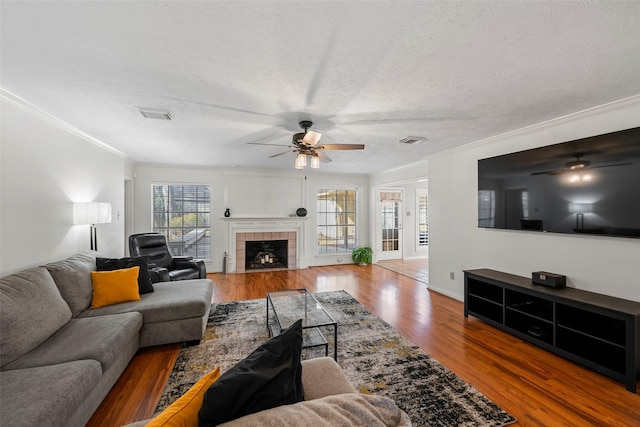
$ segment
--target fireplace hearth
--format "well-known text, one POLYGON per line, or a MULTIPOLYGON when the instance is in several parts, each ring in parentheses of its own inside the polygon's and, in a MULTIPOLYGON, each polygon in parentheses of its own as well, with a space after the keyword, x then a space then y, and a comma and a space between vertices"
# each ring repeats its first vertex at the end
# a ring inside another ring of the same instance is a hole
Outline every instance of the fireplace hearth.
POLYGON ((262 240, 260 241, 246 241, 245 246, 245 271, 269 269, 284 269, 288 268, 288 240, 262 240))

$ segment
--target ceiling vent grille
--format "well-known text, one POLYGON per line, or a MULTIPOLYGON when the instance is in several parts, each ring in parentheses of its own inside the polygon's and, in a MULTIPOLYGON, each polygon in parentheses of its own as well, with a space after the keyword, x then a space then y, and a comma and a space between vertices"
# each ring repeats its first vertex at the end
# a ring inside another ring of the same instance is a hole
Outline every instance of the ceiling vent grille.
POLYGON ((138 107, 141 114, 146 118, 166 120, 172 120, 173 118, 171 111, 167 110, 160 109, 146 108, 138 107))
POLYGON ((407 136, 397 141, 401 144, 409 144, 409 145, 423 142, 427 140, 425 137, 407 136))

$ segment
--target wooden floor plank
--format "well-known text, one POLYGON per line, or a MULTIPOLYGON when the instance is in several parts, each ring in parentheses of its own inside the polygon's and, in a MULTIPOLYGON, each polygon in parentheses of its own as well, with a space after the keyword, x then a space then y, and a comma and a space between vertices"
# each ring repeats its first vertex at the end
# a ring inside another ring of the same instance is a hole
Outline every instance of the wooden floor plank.
MULTIPOLYGON (((313 292, 345 290, 402 334, 518 419, 517 426, 640 426, 640 396, 626 391, 624 385, 523 341, 471 317, 464 319, 462 302, 426 289, 425 283, 378 266, 340 265, 300 270, 221 275, 209 274, 214 283, 213 303, 263 298, 268 290, 307 288, 313 292)), ((179 351, 178 344, 140 350, 91 420, 89 426, 117 426, 151 417, 179 351)))

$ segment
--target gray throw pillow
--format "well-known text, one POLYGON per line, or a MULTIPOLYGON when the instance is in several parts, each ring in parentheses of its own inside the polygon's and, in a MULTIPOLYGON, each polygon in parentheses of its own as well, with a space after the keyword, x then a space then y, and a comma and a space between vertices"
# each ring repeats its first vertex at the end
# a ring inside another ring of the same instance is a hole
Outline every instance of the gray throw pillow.
POLYGON ((94 253, 82 253, 71 256, 67 259, 48 264, 44 266, 51 275, 62 296, 69 306, 71 311, 74 318, 81 312, 89 308, 92 300, 93 294, 91 275, 91 271, 96 271, 96 258, 94 253))
POLYGON ((42 343, 71 319, 71 310, 61 295, 48 271, 42 267, 35 267, 0 279, 0 367, 19 358, 42 343))

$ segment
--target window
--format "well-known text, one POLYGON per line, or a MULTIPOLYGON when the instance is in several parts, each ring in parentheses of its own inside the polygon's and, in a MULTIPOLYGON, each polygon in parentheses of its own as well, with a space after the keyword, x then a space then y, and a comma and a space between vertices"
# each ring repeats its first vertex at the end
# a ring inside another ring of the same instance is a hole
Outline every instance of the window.
POLYGON ((417 197, 417 229, 418 233, 417 240, 417 248, 424 248, 428 246, 428 227, 427 204, 427 195, 425 191, 418 190, 417 197))
POLYGON ((210 185, 153 185, 153 231, 166 236, 169 250, 173 256, 191 256, 198 259, 211 260, 211 246, 210 242, 211 226, 210 185))
POLYGON ((320 189, 317 194, 317 254, 340 253, 350 253, 356 246, 356 190, 338 190, 320 189))
POLYGON ((478 192, 478 227, 493 227, 495 220, 495 192, 492 190, 482 190, 478 192))

